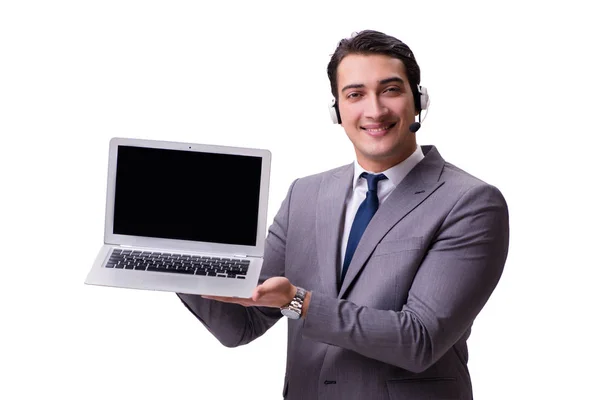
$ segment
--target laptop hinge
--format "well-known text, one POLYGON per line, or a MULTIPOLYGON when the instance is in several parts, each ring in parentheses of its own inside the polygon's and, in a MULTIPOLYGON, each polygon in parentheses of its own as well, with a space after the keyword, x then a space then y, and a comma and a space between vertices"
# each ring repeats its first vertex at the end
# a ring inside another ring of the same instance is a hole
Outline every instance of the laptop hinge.
POLYGON ((119 245, 118 247, 132 248, 134 246, 128 245, 119 245))

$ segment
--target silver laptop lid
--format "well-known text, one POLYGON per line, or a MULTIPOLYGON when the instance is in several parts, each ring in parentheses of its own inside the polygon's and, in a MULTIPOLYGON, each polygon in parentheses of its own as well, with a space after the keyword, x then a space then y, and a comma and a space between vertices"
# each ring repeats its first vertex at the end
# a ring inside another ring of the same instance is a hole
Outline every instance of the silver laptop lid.
POLYGON ((254 256, 263 256, 264 250, 271 156, 268 150, 122 138, 113 138, 110 143, 105 229, 105 244, 125 245, 254 256))

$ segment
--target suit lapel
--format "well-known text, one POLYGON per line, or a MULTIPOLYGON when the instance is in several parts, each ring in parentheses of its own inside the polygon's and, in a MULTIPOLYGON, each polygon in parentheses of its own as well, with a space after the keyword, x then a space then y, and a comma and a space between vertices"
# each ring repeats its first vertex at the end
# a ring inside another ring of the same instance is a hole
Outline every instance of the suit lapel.
POLYGON ((353 164, 341 168, 330 177, 322 180, 320 187, 317 201, 316 224, 317 256, 320 278, 326 294, 336 298, 338 292, 339 262, 339 241, 342 234, 342 220, 344 213, 346 199, 351 189, 354 172, 353 164))
POLYGON ((433 146, 424 146, 425 157, 406 177, 394 190, 380 207, 367 227, 358 245, 339 293, 338 297, 343 298, 351 284, 360 272, 377 245, 390 229, 394 226, 413 210, 418 207, 421 203, 444 183, 439 178, 445 161, 433 146))

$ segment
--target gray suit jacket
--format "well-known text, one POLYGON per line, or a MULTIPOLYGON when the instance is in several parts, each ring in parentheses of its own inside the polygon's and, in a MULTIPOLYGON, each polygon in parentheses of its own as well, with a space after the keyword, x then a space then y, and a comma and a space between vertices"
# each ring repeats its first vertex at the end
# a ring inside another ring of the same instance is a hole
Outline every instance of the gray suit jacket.
MULTIPOLYGON (((396 188, 375 214, 359 243, 344 280, 340 286, 340 240, 343 230, 344 202, 352 186, 353 166, 349 165, 294 181, 269 231, 261 280, 274 276, 285 276, 295 285, 313 292, 306 319, 289 321, 287 365, 284 386, 284 397, 291 400, 382 399, 472 399, 472 392, 467 363, 468 355, 466 342, 473 322, 498 283, 507 256, 509 231, 507 204, 497 189, 444 161, 434 146, 423 146, 425 157, 396 188)), ((260 336, 281 317, 279 309, 246 307, 207 300, 193 295, 179 294, 182 301, 222 344, 232 347, 245 344, 260 336)))

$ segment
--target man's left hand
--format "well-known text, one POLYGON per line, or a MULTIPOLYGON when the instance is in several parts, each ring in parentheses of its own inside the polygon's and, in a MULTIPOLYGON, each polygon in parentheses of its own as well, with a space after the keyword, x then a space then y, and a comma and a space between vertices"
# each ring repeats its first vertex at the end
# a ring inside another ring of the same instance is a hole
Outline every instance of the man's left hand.
POLYGON ((262 306, 267 307, 280 308, 290 303, 296 293, 297 288, 285 277, 273 277, 268 279, 262 284, 257 286, 253 292, 251 298, 224 297, 220 296, 201 296, 204 298, 230 303, 239 304, 247 307, 252 306, 262 306))

